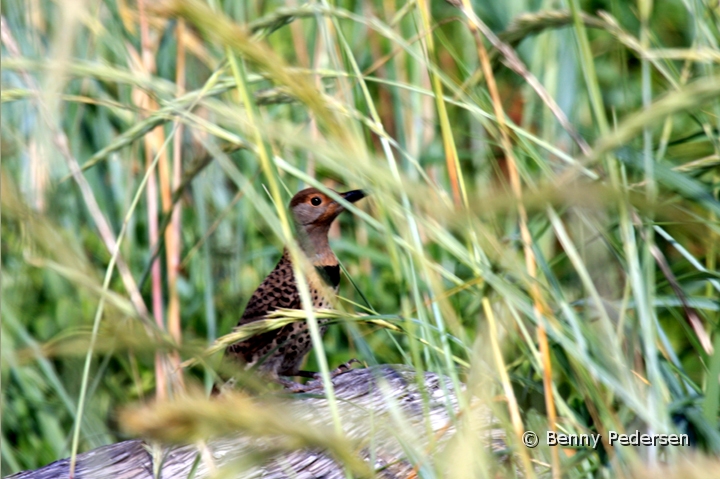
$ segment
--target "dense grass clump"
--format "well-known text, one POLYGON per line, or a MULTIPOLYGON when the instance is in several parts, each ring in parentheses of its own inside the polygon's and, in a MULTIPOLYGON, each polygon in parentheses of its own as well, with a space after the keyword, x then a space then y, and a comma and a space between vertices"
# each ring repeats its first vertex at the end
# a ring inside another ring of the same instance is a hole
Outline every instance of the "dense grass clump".
MULTIPOLYGON (((373 195, 344 216, 331 241, 345 271, 333 325, 305 366, 323 373, 355 356, 367 364, 402 363, 448 376, 461 397, 456 440, 444 449, 414 451, 419 477, 493 477, 500 466, 528 477, 708 477, 720 469, 720 346, 718 257, 720 253, 720 8, 716 0, 479 1, 252 1, 211 0, 63 2, 8 0, 2 3, 2 474, 28 469, 127 437, 117 412, 151 399, 170 400, 199 385, 209 391, 223 367, 219 355, 249 296, 293 238, 284 205, 302 187, 369 190, 373 195), (519 439, 524 431, 609 435, 610 431, 688 434, 693 447, 612 447, 605 441, 597 448, 525 447, 519 439), (489 405, 506 431, 510 468, 494 456, 470 454, 482 447, 479 435, 470 434, 479 402, 489 405)), ((316 329, 315 314, 295 315, 316 329)))

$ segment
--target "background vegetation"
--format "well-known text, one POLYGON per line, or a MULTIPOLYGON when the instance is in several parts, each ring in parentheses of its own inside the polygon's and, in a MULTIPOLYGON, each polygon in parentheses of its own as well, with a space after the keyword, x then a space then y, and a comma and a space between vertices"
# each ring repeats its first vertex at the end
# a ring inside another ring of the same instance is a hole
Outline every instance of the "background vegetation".
MULTIPOLYGON (((9 0, 2 2, 2 474, 30 468, 126 437, 116 412, 133 403, 177 395, 184 388, 217 380, 218 356, 174 375, 174 365, 192 358, 234 326, 251 292, 272 268, 290 235, 284 208, 293 193, 308 185, 369 189, 373 195, 342 218, 332 243, 347 272, 341 288, 343 320, 330 329, 305 366, 324 371, 355 356, 367 364, 403 363, 444 374, 467 386, 457 426, 472 422, 471 396, 488 403, 501 419, 519 471, 531 463, 539 475, 618 477, 666 464, 665 477, 709 477, 718 471, 720 375, 718 196, 720 149, 720 9, 717 0, 521 0, 460 2, 179 0, 170 2, 9 0), (518 440, 524 428, 543 434, 548 428, 579 433, 640 430, 691 434, 693 448, 526 449, 518 440)), ((431 453, 419 476, 489 477, 498 461, 473 453, 482 447, 476 435, 465 433, 442 455, 431 453)))

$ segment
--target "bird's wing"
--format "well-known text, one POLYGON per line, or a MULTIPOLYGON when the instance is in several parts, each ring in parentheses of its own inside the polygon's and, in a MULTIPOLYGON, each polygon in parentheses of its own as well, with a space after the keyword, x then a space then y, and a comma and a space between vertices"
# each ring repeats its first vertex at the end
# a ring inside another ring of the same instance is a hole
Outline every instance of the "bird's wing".
MULTIPOLYGON (((286 251, 275 268, 258 287, 252 295, 238 324, 240 326, 259 320, 265 319, 268 313, 281 308, 294 309, 301 309, 301 300, 295 282, 292 264, 286 251)), ((227 349, 227 353, 241 358, 244 362, 249 363, 257 359, 258 353, 268 345, 273 343, 282 328, 265 332, 231 345, 227 349)))
POLYGON ((280 308, 293 309, 301 309, 301 300, 295 282, 292 264, 286 251, 275 268, 258 287, 252 295, 238 324, 240 326, 264 318, 269 313, 280 308))

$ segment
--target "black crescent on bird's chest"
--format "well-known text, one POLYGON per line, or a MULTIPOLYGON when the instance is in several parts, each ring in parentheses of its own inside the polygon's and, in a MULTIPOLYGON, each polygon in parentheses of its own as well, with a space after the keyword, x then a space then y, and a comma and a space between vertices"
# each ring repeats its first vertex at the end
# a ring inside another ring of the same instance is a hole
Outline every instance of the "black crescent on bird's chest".
POLYGON ((325 266, 316 266, 316 269, 321 278, 330 286, 334 288, 337 288, 340 282, 340 269, 339 265, 329 265, 325 266))

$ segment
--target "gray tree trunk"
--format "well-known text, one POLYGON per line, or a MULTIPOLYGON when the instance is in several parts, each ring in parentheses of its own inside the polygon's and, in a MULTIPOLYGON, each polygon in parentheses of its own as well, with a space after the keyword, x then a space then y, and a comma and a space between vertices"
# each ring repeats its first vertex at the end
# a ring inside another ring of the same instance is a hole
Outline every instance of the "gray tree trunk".
MULTIPOLYGON (((428 459, 416 456, 430 440, 445 440, 453 435, 454 423, 452 416, 457 410, 457 399, 448 378, 426 372, 420 386, 414 371, 406 367, 385 365, 366 369, 354 369, 337 376, 333 380, 345 434, 351 439, 365 441, 359 454, 377 477, 388 478, 408 477, 415 465, 428 459)), ((320 450, 301 450, 276 453, 270 440, 238 436, 209 440, 203 456, 196 445, 162 447, 136 439, 101 447, 78 455, 75 479, 107 478, 122 479, 148 479, 205 478, 213 475, 213 469, 220 469, 229 474, 222 477, 279 479, 284 478, 345 478, 345 471, 330 455, 320 450)), ((310 381, 305 392, 318 396, 289 399, 292 409, 298 411, 298 416, 311 423, 326 426, 332 423, 321 381, 310 381)), ((23 472, 7 477, 14 479, 69 479, 69 459, 63 459, 37 470, 23 472)))

